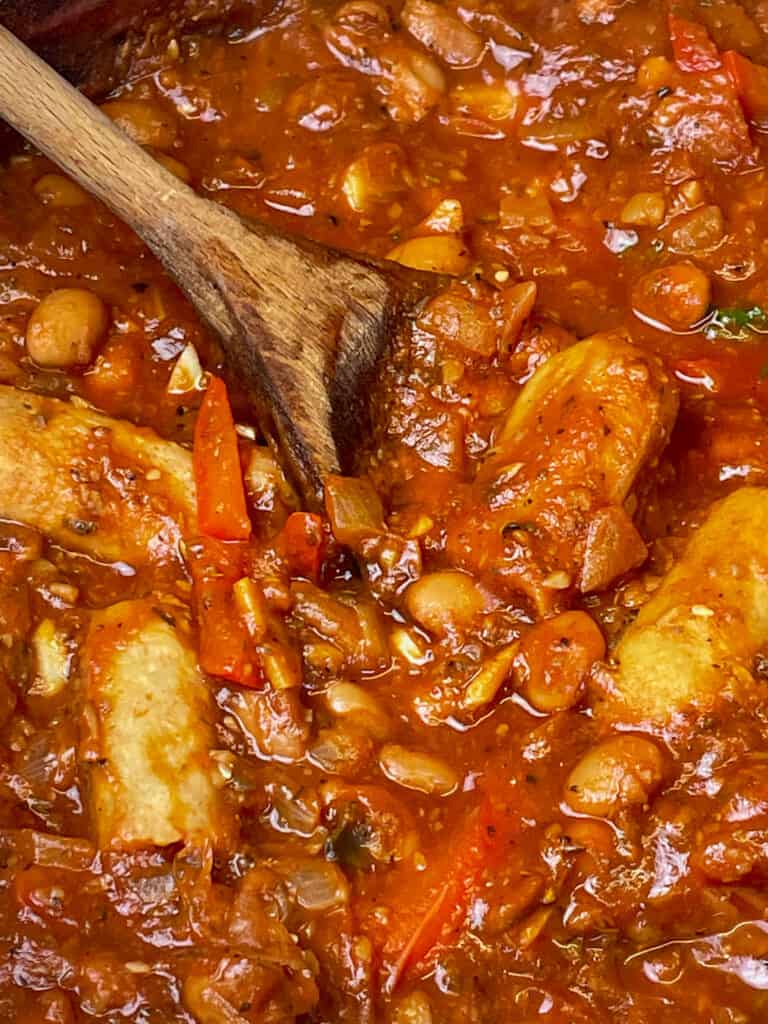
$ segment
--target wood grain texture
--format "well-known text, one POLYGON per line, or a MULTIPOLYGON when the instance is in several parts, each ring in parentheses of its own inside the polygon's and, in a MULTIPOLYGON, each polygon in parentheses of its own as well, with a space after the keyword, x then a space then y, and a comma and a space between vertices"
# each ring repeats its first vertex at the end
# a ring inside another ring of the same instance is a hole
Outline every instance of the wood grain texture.
POLYGON ((144 239, 220 338, 230 364, 258 408, 266 401, 284 451, 307 500, 318 501, 325 473, 349 468, 364 429, 367 385, 389 336, 400 327, 423 296, 434 289, 433 277, 366 260, 277 233, 196 195, 120 132, 110 120, 5 29, 0 27, 0 115, 112 210, 144 239))

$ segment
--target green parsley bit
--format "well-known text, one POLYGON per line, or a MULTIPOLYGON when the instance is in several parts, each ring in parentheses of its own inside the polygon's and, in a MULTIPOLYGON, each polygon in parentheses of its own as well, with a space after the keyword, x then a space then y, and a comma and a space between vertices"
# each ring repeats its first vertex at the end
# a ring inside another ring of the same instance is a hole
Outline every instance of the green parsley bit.
POLYGON ((748 340, 750 333, 768 333, 768 314, 762 307, 755 305, 750 307, 715 308, 710 318, 704 328, 704 335, 711 340, 719 339, 734 340, 748 340))

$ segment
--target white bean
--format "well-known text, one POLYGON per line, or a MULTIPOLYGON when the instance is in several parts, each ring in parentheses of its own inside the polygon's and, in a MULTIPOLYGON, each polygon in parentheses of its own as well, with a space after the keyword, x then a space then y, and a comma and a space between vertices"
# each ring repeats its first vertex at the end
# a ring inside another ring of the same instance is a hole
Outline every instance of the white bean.
POLYGON ((329 709, 337 716, 346 717, 365 728, 371 735, 380 740, 386 739, 392 729, 389 718, 377 700, 362 686, 348 682, 340 681, 330 685, 326 693, 326 699, 329 709))
POLYGON ((652 740, 636 735, 624 734, 612 737, 600 743, 587 752, 572 770, 566 782, 565 795, 570 806, 578 812, 603 817, 610 817, 626 805, 646 803, 663 778, 664 764, 661 752, 652 740))
POLYGON ((429 754, 412 750, 396 744, 387 744, 381 748, 379 755, 379 765, 383 773, 392 781, 407 788, 415 790, 431 795, 447 796, 456 789, 460 780, 458 775, 451 766, 442 760, 429 754))

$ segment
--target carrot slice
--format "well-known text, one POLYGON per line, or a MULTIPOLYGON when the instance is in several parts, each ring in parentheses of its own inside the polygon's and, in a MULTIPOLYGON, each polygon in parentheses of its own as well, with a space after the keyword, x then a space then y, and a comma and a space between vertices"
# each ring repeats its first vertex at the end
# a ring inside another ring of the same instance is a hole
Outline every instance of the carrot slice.
POLYGON ((291 576, 304 577, 316 582, 319 577, 326 546, 326 538, 323 518, 315 513, 303 512, 295 512, 289 516, 277 540, 277 548, 286 560, 291 576))
POLYGON ((252 528, 247 509, 235 428, 225 384, 219 377, 212 376, 199 411, 194 436, 193 465, 197 494, 198 523, 201 532, 207 536, 222 540, 247 540, 252 528))
POLYGON ((469 814, 459 833, 451 844, 446 862, 439 871, 441 878, 436 887, 430 887, 425 912, 419 912, 416 920, 410 919, 400 938, 401 950, 388 981, 390 992, 413 971, 426 965, 436 950, 452 941, 459 932, 470 904, 484 872, 498 865, 504 850, 505 837, 500 818, 491 799, 486 796, 480 805, 469 814))
POLYGON ((225 543, 207 538, 202 538, 188 546, 189 563, 194 583, 194 595, 199 631, 198 655, 200 666, 206 673, 251 687, 260 687, 263 683, 263 676, 244 621, 235 604, 233 588, 244 572, 244 545, 239 543, 225 543))

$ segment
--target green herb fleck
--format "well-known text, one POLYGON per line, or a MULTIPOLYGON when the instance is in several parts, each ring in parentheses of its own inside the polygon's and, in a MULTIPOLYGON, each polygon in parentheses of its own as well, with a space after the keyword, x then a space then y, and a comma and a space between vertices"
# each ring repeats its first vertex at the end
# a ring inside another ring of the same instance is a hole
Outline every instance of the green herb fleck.
POLYGON ((710 340, 721 339, 741 341, 749 339, 750 333, 768 333, 768 313, 759 305, 747 307, 715 308, 704 329, 705 336, 710 340))

